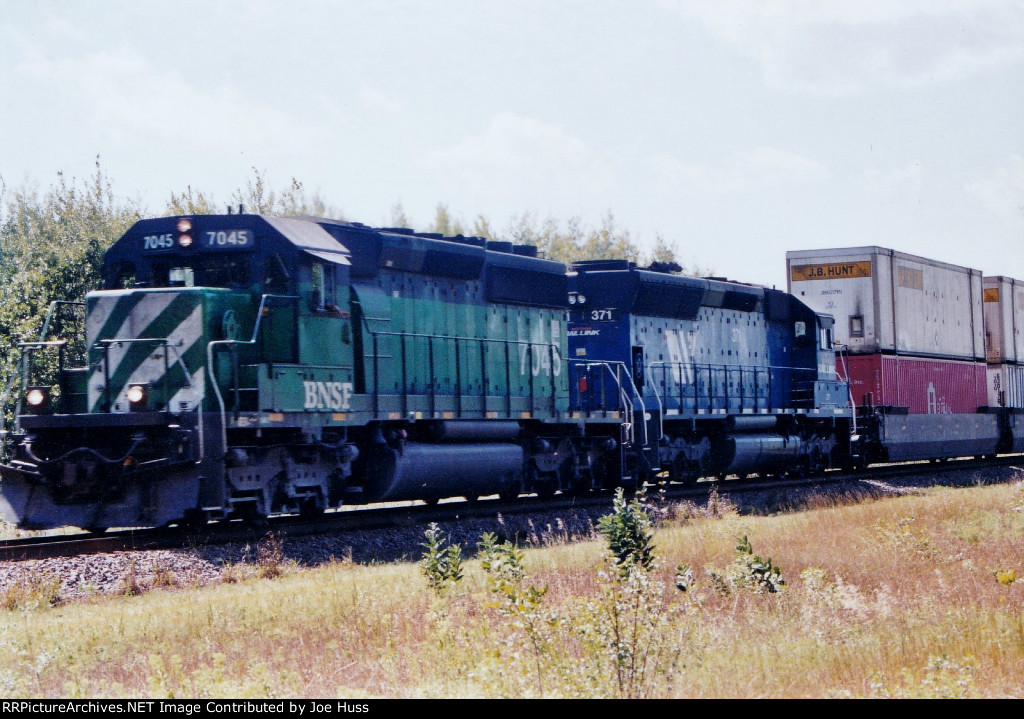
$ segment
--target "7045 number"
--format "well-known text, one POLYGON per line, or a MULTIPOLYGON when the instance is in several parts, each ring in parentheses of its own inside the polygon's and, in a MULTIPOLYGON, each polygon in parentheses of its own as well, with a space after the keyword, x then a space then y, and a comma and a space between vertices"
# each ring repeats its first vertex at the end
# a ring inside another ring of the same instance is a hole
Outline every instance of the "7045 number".
POLYGON ((206 247, 244 247, 249 245, 253 242, 252 233, 248 230, 234 230, 230 231, 210 231, 206 232, 206 247))

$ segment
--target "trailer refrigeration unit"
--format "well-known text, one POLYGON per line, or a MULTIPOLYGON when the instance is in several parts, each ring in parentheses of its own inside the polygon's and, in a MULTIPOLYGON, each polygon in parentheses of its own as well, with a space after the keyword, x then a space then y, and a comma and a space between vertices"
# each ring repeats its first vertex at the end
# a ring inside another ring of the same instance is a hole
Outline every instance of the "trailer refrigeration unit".
POLYGON ((834 315, 838 371, 850 380, 851 401, 863 419, 861 437, 866 457, 878 460, 932 459, 951 455, 989 455, 998 451, 1007 420, 1005 414, 990 409, 986 388, 987 374, 982 272, 875 246, 787 252, 788 290, 817 311, 834 315))

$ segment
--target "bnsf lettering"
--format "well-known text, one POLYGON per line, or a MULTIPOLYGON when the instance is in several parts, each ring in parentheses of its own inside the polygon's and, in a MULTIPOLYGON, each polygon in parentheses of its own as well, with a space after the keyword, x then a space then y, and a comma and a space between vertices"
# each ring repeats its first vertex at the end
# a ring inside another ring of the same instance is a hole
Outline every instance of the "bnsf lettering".
POLYGON ((168 249, 174 246, 173 234, 169 233, 164 234, 144 236, 144 250, 149 250, 168 249))
POLYGON ((305 398, 304 409, 319 409, 346 410, 350 408, 351 397, 353 390, 352 383, 333 382, 303 381, 305 398))

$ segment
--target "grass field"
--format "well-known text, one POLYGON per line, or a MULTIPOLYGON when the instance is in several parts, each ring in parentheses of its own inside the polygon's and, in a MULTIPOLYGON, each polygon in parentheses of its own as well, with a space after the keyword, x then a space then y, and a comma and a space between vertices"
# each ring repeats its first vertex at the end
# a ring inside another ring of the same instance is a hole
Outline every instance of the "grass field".
POLYGON ((1024 691, 1024 482, 962 489, 936 488, 916 495, 760 517, 738 515, 727 505, 670 507, 654 535, 658 566, 628 582, 616 581, 602 538, 524 550, 520 575, 497 592, 475 557, 465 559, 462 580, 434 592, 416 563, 361 565, 340 561, 310 569, 281 564, 267 551, 261 564, 227 573, 229 581, 206 588, 164 587, 122 596, 100 596, 53 607, 47 577, 4 597, 0 614, 0 695, 14 697, 519 697, 544 696, 756 697, 1020 697, 1024 691), (783 583, 775 593, 762 580, 769 555, 783 583), (736 551, 742 536, 748 537, 753 553, 736 551))

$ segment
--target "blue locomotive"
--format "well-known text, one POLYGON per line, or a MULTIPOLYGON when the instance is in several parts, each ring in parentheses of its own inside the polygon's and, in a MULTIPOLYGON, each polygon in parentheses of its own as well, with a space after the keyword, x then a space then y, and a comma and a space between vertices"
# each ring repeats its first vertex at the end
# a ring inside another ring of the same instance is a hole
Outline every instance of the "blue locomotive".
POLYGON ((639 448, 632 461, 638 478, 650 478, 665 469, 673 480, 691 482, 699 477, 800 472, 813 473, 851 460, 851 416, 847 385, 836 380, 832 317, 814 312, 791 295, 770 289, 717 279, 703 279, 641 269, 622 260, 599 260, 576 263, 569 275, 569 350, 577 378, 571 388, 574 404, 590 414, 623 404, 631 408, 630 446, 639 448))

